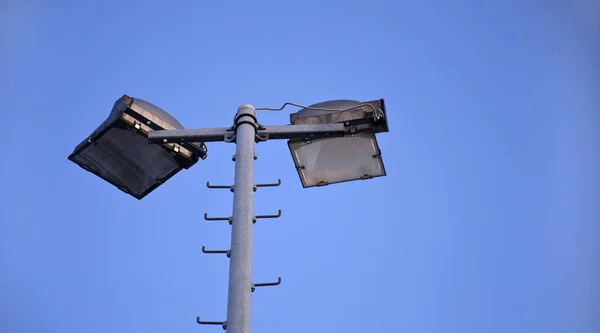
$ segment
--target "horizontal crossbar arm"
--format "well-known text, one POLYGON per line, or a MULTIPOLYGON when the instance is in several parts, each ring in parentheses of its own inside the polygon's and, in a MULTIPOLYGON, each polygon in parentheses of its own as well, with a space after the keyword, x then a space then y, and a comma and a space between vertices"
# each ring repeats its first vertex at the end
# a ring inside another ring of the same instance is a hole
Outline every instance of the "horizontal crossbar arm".
POLYGON ((319 124, 297 125, 268 126, 263 130, 258 130, 257 134, 262 137, 264 136, 268 139, 314 139, 328 137, 343 136, 345 131, 345 126, 341 123, 337 123, 333 124, 319 124))
POLYGON ((202 142, 218 142, 225 141, 226 137, 235 133, 231 128, 202 128, 198 129, 187 129, 165 130, 157 130, 149 132, 148 137, 150 143, 169 143, 202 142))
MULTIPOLYGON (((297 125, 267 126, 257 130, 257 135, 262 138, 267 139, 315 139, 327 137, 335 137, 343 136, 345 131, 345 126, 341 123, 333 124, 319 124, 297 125)), ((150 132, 148 136, 150 143, 175 143, 198 142, 222 142, 235 133, 229 128, 201 128, 199 129, 154 130, 150 132)))

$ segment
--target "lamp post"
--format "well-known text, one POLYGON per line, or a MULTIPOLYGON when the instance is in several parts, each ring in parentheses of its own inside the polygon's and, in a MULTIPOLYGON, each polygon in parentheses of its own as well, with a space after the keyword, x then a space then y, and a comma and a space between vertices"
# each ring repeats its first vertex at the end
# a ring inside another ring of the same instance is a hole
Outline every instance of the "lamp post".
POLYGON ((234 190, 231 242, 231 253, 229 277, 227 319, 228 332, 237 333, 250 332, 250 327, 252 259, 253 203, 254 171, 254 143, 257 125, 255 111, 251 105, 243 105, 239 108, 235 118, 236 144, 234 190))
POLYGON ((165 111, 145 101, 124 95, 115 104, 108 119, 74 150, 69 159, 136 198, 141 199, 182 169, 190 167, 200 159, 206 159, 208 151, 204 142, 228 142, 236 144, 234 186, 208 186, 229 189, 234 193, 232 217, 212 219, 230 220, 232 226, 230 251, 202 251, 208 253, 226 253, 230 260, 227 314, 226 321, 203 321, 197 317, 198 324, 220 325, 229 333, 249 333, 251 324, 251 294, 256 287, 276 285, 282 282, 252 284, 252 246, 253 224, 257 218, 276 217, 281 215, 253 216, 253 194, 257 186, 272 186, 277 184, 254 185, 254 143, 277 139, 287 139, 294 163, 304 187, 320 186, 354 180, 385 176, 385 171, 375 134, 388 131, 384 100, 378 100, 364 103, 345 100, 324 102, 307 107, 290 116, 291 124, 279 126, 263 126, 258 123, 255 108, 247 103, 239 107, 232 128, 204 128, 187 130, 165 111))

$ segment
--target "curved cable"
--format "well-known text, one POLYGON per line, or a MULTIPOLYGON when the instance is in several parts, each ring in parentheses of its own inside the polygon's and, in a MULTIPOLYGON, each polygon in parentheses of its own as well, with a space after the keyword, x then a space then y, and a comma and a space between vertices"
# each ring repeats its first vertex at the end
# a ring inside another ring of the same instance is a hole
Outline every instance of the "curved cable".
POLYGON ((321 108, 317 107, 305 106, 298 104, 290 102, 286 102, 279 108, 255 108, 255 110, 278 111, 283 110, 286 106, 290 105, 301 108, 313 110, 324 111, 346 111, 361 108, 364 106, 369 106, 372 110, 377 120, 383 117, 383 111, 379 109, 375 109, 373 105, 365 103, 362 103, 357 106, 345 109, 339 109, 321 108))
MULTIPOLYGON (((255 110, 279 111, 283 110, 286 106, 291 105, 296 107, 314 110, 327 111, 341 111, 350 110, 348 109, 334 109, 322 108, 306 106, 290 102, 286 102, 279 108, 255 108, 255 110)), ((353 107, 352 109, 356 108, 357 107, 353 107)))

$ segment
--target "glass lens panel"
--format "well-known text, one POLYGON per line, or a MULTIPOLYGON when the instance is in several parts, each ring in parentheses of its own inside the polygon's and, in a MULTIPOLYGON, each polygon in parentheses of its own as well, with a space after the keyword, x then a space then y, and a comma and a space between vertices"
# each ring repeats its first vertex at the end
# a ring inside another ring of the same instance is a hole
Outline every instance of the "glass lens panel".
POLYGON ((308 187, 381 176, 386 174, 380 157, 380 153, 374 135, 366 133, 354 137, 348 136, 341 138, 336 138, 316 140, 309 144, 302 142, 290 143, 290 147, 296 165, 302 167, 299 171, 304 187, 308 187))
POLYGON ((92 171, 96 172, 102 177, 118 186, 123 187, 135 196, 140 195, 166 176, 180 169, 174 158, 164 149, 158 145, 149 144, 145 137, 127 129, 119 128, 112 128, 94 143, 90 145, 75 157, 77 163, 89 166, 92 171))

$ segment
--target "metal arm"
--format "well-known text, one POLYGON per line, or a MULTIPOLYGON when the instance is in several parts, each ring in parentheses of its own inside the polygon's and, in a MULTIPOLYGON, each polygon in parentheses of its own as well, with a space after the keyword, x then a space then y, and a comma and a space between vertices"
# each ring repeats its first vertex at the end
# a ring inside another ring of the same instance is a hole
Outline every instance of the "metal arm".
MULTIPOLYGON (((332 124, 289 125, 277 126, 267 126, 263 128, 259 128, 255 133, 264 140, 271 139, 315 139, 329 137, 343 136, 345 132, 345 127, 343 123, 336 123, 332 124)), ((161 130, 151 131, 148 135, 150 143, 176 143, 199 142, 217 142, 226 141, 226 138, 234 134, 233 129, 229 128, 202 128, 198 129, 161 130)))

